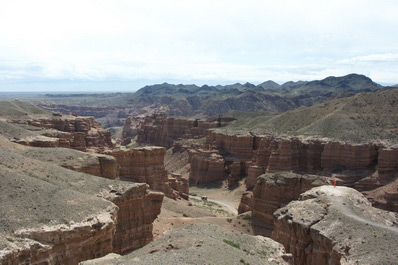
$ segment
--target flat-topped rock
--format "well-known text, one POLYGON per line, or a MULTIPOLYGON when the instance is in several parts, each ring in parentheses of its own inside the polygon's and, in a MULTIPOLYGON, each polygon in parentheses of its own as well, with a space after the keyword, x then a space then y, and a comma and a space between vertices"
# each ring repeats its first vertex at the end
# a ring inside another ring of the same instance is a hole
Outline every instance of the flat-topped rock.
POLYGON ((398 232, 398 214, 385 211, 372 207, 369 201, 360 193, 353 189, 345 187, 337 187, 328 185, 314 188, 302 194, 300 200, 292 202, 274 213, 274 230, 271 237, 284 245, 287 252, 292 253, 295 264, 395 264, 398 259, 398 254, 396 250, 398 246, 397 240, 398 232))

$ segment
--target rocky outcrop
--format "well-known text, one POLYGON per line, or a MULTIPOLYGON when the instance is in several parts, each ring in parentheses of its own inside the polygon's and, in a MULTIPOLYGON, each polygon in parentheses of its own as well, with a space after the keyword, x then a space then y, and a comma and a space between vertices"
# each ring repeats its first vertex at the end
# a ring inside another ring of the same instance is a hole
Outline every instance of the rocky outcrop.
POLYGON ((309 265, 316 264, 394 264, 398 259, 398 252, 389 250, 397 249, 398 221, 397 214, 373 208, 363 195, 353 189, 344 187, 323 186, 312 189, 301 195, 299 201, 294 201, 274 213, 274 230, 271 237, 285 246, 286 251, 292 254, 294 259, 294 264, 305 264, 309 265))
POLYGON ((285 173, 281 172, 279 173, 269 173, 262 175, 257 178, 257 182, 253 190, 253 199, 252 206, 253 224, 261 234, 269 236, 271 231, 273 230, 273 213, 278 209, 284 206, 290 202, 298 199, 300 194, 314 187, 326 184, 326 178, 321 176, 313 175, 301 175, 293 173, 285 173))
POLYGON ((390 183, 389 183, 378 188, 370 191, 364 192, 364 194, 366 197, 372 204, 375 207, 389 211, 397 212, 398 214, 398 180, 397 175, 395 175, 392 182, 390 179, 390 183))
POLYGON ((76 264, 80 261, 93 258, 100 257, 108 253, 113 251, 112 243, 114 239, 116 222, 117 206, 108 207, 108 210, 86 220, 82 222, 69 225, 46 226, 38 228, 26 229, 21 229, 15 233, 17 237, 16 243, 0 252, 0 263, 5 265, 30 264, 76 264))
POLYGON ((253 205, 253 192, 251 191, 247 191, 242 194, 241 201, 238 208, 238 214, 244 213, 245 212, 252 211, 253 205))
POLYGON ((375 145, 369 144, 357 145, 345 144, 337 142, 328 142, 324 147, 321 158, 322 162, 322 167, 324 171, 329 171, 346 169, 351 170, 360 170, 369 169, 377 163, 377 157, 378 153, 375 145))
POLYGON ((223 157, 216 151, 192 150, 190 153, 190 173, 189 178, 196 184, 204 184, 218 181, 226 179, 225 161, 223 157))
POLYGON ((250 134, 234 135, 229 135, 217 133, 210 133, 206 139, 206 143, 211 145, 219 150, 223 154, 230 155, 239 158, 244 158, 248 159, 253 157, 253 151, 256 150, 256 145, 257 141, 256 137, 250 134))
POLYGON ((211 132, 207 139, 207 143, 214 148, 219 150, 221 154, 226 154, 238 158, 250 159, 253 161, 248 170, 248 177, 247 181, 248 189, 253 187, 255 178, 261 173, 283 171, 292 171, 298 173, 324 174, 329 175, 346 171, 355 171, 360 172, 363 177, 372 173, 376 170, 382 174, 394 172, 398 170, 398 165, 397 161, 398 153, 397 148, 385 148, 381 143, 352 144, 341 142, 336 142, 325 139, 294 137, 289 136, 279 137, 249 134, 245 135, 229 135, 216 132, 211 132))
POLYGON ((122 254, 141 247, 152 241, 153 237, 152 232, 153 222, 160 213, 162 203, 164 195, 162 193, 149 191, 147 185, 143 184, 134 184, 133 186, 127 187, 123 185, 112 185, 109 190, 102 193, 103 197, 118 206, 116 229, 112 242, 113 248, 113 252, 122 254))
POLYGON ((119 179, 119 168, 115 158, 112 156, 100 154, 91 154, 86 158, 82 157, 78 160, 78 164, 74 161, 69 162, 69 161, 59 163, 60 166, 76 171, 110 179, 119 179))
POLYGON ((138 116, 136 116, 132 117, 130 116, 126 118, 123 128, 122 133, 122 144, 125 145, 129 144, 131 141, 131 139, 137 136, 139 128, 144 121, 144 117, 138 116))
POLYGON ((385 147, 379 149, 378 162, 378 169, 379 173, 390 173, 398 170, 398 148, 385 148, 385 147))
POLYGON ((26 228, 16 231, 14 235, 1 237, 7 239, 5 248, 0 251, 0 263, 5 265, 28 264, 76 264, 81 261, 100 257, 112 252, 124 253, 141 247, 152 241, 152 223, 160 212, 163 197, 162 193, 149 191, 146 184, 115 184, 100 192, 99 196, 112 202, 106 209, 98 214, 87 218, 81 222, 70 222, 66 224, 58 225, 43 226, 36 228, 26 228))
POLYGON ((116 150, 111 153, 115 157, 120 168, 119 172, 120 178, 131 180, 142 183, 147 183, 153 189, 164 192, 166 196, 171 198, 186 197, 189 193, 186 188, 185 180, 176 176, 169 178, 164 165, 164 159, 166 151, 164 147, 150 147, 134 148, 130 150, 116 150), (173 190, 173 186, 177 188, 173 190))
POLYGON ((249 235, 217 225, 204 223, 197 223, 191 224, 175 229, 166 232, 165 236, 162 237, 142 248, 122 257, 113 255, 91 261, 83 262, 82 265, 129 264, 193 264, 256 264, 260 265, 271 264, 290 264, 285 260, 292 257, 285 253, 282 245, 268 238, 249 235))
POLYGON ((103 128, 99 123, 95 121, 93 117, 82 117, 66 116, 61 118, 47 118, 27 120, 10 120, 10 122, 21 124, 26 124, 32 126, 39 127, 43 129, 54 129, 58 131, 54 132, 47 132, 42 135, 40 135, 26 139, 14 140, 19 143, 39 147, 59 147, 72 148, 78 150, 84 151, 88 148, 96 148, 103 149, 107 147, 113 147, 111 137, 111 133, 103 128))
POLYGON ((220 127, 227 125, 231 122, 231 119, 223 118, 203 120, 195 119, 196 120, 181 119, 167 118, 166 114, 154 114, 151 116, 146 116, 138 131, 137 143, 146 143, 154 145, 162 146, 166 148, 171 148, 176 140, 181 139, 189 139, 193 138, 196 139, 205 137, 210 133, 209 129, 220 127))
POLYGON ((189 198, 189 181, 180 174, 173 173, 168 179, 170 187, 174 190, 177 191, 179 196, 184 199, 188 200, 189 198))

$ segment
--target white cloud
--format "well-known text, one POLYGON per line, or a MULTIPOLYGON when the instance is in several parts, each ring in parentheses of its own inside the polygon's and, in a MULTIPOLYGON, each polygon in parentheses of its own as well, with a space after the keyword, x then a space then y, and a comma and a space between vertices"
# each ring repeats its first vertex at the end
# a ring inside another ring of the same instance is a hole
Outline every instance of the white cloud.
POLYGON ((129 80, 142 79, 192 79, 237 80, 259 82, 268 79, 280 81, 321 78, 331 75, 347 74, 353 72, 369 74, 384 79, 375 81, 389 82, 398 79, 397 47, 398 35, 393 31, 398 27, 397 6, 395 1, 384 0, 320 1, 310 0, 298 1, 294 0, 276 1, 249 0, 245 2, 235 0, 199 1, 174 0, 168 1, 98 1, 2 0, 0 4, 0 80, 65 79, 108 80, 116 78, 129 80))
POLYGON ((386 54, 375 54, 363 56, 360 56, 348 59, 341 60, 336 63, 344 64, 348 64, 365 63, 380 63, 393 62, 398 63, 398 54, 388 53, 386 54))

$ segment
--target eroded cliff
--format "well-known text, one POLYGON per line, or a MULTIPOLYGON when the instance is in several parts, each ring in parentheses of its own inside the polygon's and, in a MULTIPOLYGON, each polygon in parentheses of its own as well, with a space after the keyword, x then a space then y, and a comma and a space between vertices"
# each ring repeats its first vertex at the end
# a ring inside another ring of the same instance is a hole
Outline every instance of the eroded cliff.
POLYGON ((312 189, 302 194, 299 201, 294 201, 274 213, 274 230, 271 237, 284 245, 287 252, 292 253, 295 264, 394 264, 398 259, 396 238, 398 234, 398 214, 373 208, 363 195, 353 189, 345 187, 321 186, 312 189))

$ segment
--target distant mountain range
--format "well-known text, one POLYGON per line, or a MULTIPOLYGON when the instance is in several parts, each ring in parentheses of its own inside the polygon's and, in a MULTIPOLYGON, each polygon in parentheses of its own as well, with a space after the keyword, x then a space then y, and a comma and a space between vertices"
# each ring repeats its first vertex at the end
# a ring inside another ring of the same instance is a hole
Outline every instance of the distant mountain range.
POLYGON ((363 75, 352 74, 341 77, 328 77, 322 80, 310 81, 287 82, 281 85, 273 81, 266 81, 256 86, 250 83, 221 86, 211 86, 205 85, 200 87, 196 85, 174 85, 166 83, 148 86, 143 87, 135 93, 130 102, 137 105, 158 104, 164 105, 168 107, 170 114, 175 115, 192 115, 200 113, 207 115, 212 115, 221 114, 232 110, 249 111, 254 111, 263 110, 277 112, 282 112, 302 106, 311 106, 325 101, 334 98, 348 97, 361 92, 369 92, 379 90, 382 86, 363 75))
POLYGON ((303 106, 312 106, 332 99, 348 97, 363 92, 376 91, 383 87, 364 75, 351 74, 341 77, 328 77, 322 80, 289 82, 280 85, 273 81, 267 81, 257 85, 251 83, 226 85, 209 86, 185 85, 181 84, 175 85, 166 83, 146 86, 133 93, 94 94, 66 95, 49 94, 42 98, 35 100, 40 106, 51 110, 66 113, 77 112, 81 115, 94 115, 105 127, 123 124, 126 116, 155 112, 164 112, 172 116, 210 116, 222 114, 235 110, 247 112, 266 111, 281 113, 303 106))

